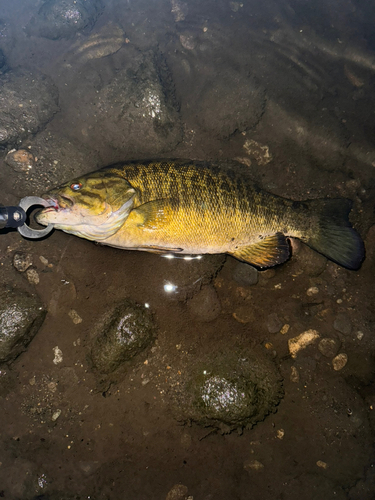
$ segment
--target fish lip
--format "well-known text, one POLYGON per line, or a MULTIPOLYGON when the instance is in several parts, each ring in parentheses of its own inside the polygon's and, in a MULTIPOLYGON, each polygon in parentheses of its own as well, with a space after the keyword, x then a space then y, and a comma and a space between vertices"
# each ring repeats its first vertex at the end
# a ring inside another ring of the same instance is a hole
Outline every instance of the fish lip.
POLYGON ((52 208, 56 211, 63 209, 72 207, 74 205, 74 201, 69 197, 68 196, 59 194, 55 197, 49 196, 44 197, 46 200, 50 205, 51 206, 47 208, 44 210, 51 211, 52 208))
POLYGON ((44 212, 48 211, 52 211, 52 209, 56 211, 60 208, 59 205, 57 198, 54 198, 50 196, 43 196, 43 200, 44 198, 50 206, 43 209, 44 212))

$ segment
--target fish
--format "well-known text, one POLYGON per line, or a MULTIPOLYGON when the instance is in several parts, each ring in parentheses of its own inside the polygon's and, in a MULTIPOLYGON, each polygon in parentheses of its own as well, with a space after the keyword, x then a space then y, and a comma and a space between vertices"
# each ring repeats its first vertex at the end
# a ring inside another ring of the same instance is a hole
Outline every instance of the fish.
POLYGON ((243 165, 228 161, 148 160, 113 165, 73 179, 43 195, 50 205, 37 213, 36 220, 43 225, 52 224, 56 229, 112 247, 176 255, 228 254, 239 260, 263 269, 280 264, 288 260, 291 254, 290 238, 296 238, 334 262, 348 269, 359 269, 365 255, 364 245, 360 235, 348 222, 353 201, 346 199, 316 199, 301 201, 293 201, 262 190, 252 181, 243 165))

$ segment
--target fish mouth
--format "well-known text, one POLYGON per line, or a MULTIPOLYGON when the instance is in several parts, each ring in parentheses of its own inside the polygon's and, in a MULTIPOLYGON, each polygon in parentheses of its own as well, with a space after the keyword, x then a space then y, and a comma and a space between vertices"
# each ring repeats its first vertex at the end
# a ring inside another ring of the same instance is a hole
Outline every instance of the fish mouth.
POLYGON ((74 201, 69 197, 65 195, 58 195, 55 197, 50 197, 52 196, 44 197, 44 198, 49 204, 50 206, 44 209, 44 212, 58 211, 62 209, 65 209, 70 208, 74 205, 74 201))

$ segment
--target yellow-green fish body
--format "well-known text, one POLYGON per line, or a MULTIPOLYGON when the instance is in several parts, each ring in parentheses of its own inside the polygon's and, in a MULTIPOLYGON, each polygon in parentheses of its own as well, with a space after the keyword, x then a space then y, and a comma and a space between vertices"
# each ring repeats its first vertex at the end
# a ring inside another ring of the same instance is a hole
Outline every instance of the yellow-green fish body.
POLYGON ((45 197, 51 200, 51 207, 42 211, 37 218, 41 224, 53 223, 55 227, 82 237, 120 248, 135 249, 156 252, 171 252, 183 254, 228 253, 239 259, 260 267, 268 267, 285 261, 289 256, 288 236, 299 238, 329 258, 349 268, 358 268, 364 256, 363 242, 359 236, 350 226, 347 219, 352 203, 348 200, 315 200, 296 202, 282 198, 256 188, 239 164, 174 160, 135 162, 105 168, 71 181, 49 192, 45 197))

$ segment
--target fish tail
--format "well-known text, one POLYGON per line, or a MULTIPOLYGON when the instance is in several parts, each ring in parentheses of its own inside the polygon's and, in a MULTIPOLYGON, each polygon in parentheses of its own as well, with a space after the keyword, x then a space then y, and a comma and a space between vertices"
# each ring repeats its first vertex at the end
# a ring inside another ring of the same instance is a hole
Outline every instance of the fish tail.
POLYGON ((311 200, 302 203, 312 215, 309 219, 312 223, 308 231, 301 238, 307 245, 343 267, 354 270, 359 268, 365 256, 365 251, 364 244, 361 237, 351 225, 349 221, 349 216, 352 206, 352 201, 347 199, 330 199, 326 200, 311 200))

